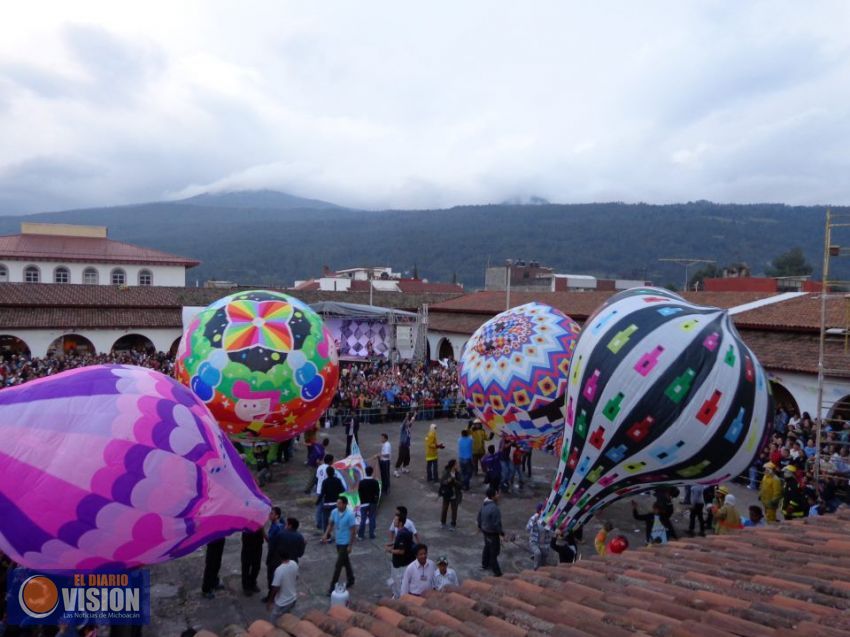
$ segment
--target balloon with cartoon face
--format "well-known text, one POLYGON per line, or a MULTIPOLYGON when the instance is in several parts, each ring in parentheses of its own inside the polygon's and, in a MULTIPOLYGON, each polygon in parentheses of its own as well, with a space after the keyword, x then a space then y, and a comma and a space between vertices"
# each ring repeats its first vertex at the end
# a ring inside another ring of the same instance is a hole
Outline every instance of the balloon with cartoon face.
POLYGON ((772 402, 764 370, 737 332, 727 311, 695 305, 664 289, 637 288, 613 296, 586 321, 571 361, 566 399, 566 424, 560 464, 544 514, 552 527, 573 528, 584 523, 594 512, 622 497, 664 485, 716 484, 738 476, 757 458, 772 429, 772 402))
POLYGON ((103 365, 80 368, 0 391, 0 551, 32 569, 126 569, 182 557, 211 541, 240 530, 262 528, 271 505, 202 401, 187 388, 159 372, 134 366, 103 365))
POLYGON ((238 293, 216 301, 194 318, 181 339, 176 362, 177 377, 208 405, 224 430, 232 437, 242 441, 259 440, 284 441, 294 437, 314 424, 329 405, 336 391, 339 369, 335 343, 320 317, 309 306, 290 296, 273 291, 250 291, 238 293))

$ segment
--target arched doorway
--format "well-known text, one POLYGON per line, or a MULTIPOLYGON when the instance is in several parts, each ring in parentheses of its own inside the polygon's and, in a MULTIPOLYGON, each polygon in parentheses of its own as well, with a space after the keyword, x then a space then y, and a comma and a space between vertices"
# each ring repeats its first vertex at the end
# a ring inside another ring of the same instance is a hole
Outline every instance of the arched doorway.
POLYGON ((83 336, 76 334, 68 334, 59 337, 52 342, 47 351, 48 355, 58 356, 73 355, 95 355, 96 351, 91 341, 83 336))
POLYGON ((770 381, 771 389, 775 408, 783 407, 790 417, 794 412, 799 413, 799 409, 798 404, 789 390, 778 382, 774 381, 770 381))
POLYGON ((152 341, 144 335, 136 334, 128 334, 119 338, 112 346, 112 353, 131 352, 150 354, 156 353, 156 349, 152 341))
POLYGON ((0 335, 0 357, 15 355, 22 355, 28 358, 32 355, 29 347, 26 342, 19 338, 11 335, 0 335))
POLYGON ((171 346, 169 350, 169 356, 174 357, 177 355, 178 348, 182 337, 177 337, 179 338, 175 339, 171 346))
POLYGON ((454 360, 454 351, 453 347, 451 343, 447 338, 442 338, 439 344, 438 351, 438 359, 440 360, 449 359, 454 360))
POLYGON ((842 422, 850 420, 850 395, 846 395, 834 403, 830 409, 827 418, 828 422, 842 422))

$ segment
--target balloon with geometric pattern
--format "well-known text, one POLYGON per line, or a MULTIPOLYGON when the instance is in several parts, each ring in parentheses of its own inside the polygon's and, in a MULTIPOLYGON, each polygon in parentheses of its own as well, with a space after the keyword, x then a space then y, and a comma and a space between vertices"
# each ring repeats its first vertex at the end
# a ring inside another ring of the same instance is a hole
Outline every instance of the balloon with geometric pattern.
POLYGON ((557 451, 563 434, 564 418, 563 408, 568 369, 580 329, 576 322, 558 310, 542 303, 532 302, 503 312, 483 324, 470 338, 461 356, 458 370, 460 387, 468 405, 489 430, 517 443, 522 447, 557 451))
POLYGON ((313 426, 330 404, 336 391, 339 375, 338 359, 334 340, 320 317, 308 306, 297 299, 278 292, 257 290, 237 293, 219 300, 204 309, 191 321, 180 342, 176 362, 177 378, 191 389, 206 403, 221 426, 231 437, 245 443, 262 440, 285 441, 313 426))
POLYGON ((100 365, 76 369, 0 391, 0 550, 28 568, 54 570, 125 569, 166 561, 189 554, 210 541, 244 529, 262 529, 271 505, 203 403, 187 388, 159 372, 134 366, 100 365))
POLYGON ((664 485, 715 484, 734 478, 750 466, 772 433, 772 399, 764 370, 736 330, 727 311, 693 304, 670 291, 652 288, 636 288, 613 296, 586 322, 571 362, 566 402, 566 425, 560 465, 543 515, 551 527, 571 529, 584 524, 595 512, 622 497, 664 485))

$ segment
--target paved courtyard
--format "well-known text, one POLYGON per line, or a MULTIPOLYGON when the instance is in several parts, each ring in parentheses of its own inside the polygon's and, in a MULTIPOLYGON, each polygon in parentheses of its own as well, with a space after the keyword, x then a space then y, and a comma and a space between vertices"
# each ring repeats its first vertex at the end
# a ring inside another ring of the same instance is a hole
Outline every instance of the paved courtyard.
MULTIPOLYGON (((437 486, 425 482, 424 438, 429 422, 417 422, 414 428, 411 452, 411 473, 392 480, 391 493, 382 501, 378 516, 378 537, 357 542, 351 556, 357 584, 350 590, 352 597, 376 601, 390 594, 386 581, 390 573, 390 559, 384 549, 395 505, 405 505, 433 559, 444 553, 461 579, 490 575, 480 569, 482 539, 476 528, 476 515, 485 494, 480 477, 473 478, 471 490, 465 493, 459 510, 457 532, 451 532, 440 528, 440 499, 436 496, 437 486)), ((160 637, 176 636, 188 627, 205 628, 218 632, 230 624, 244 625, 267 613, 259 595, 245 597, 241 592, 240 565, 241 540, 238 533, 227 539, 221 575, 225 590, 218 592, 214 600, 205 600, 199 594, 204 563, 204 551, 152 568, 152 633, 160 637)), ((311 608, 327 608, 330 600, 326 597, 335 559, 334 546, 320 544, 314 522, 315 496, 306 496, 303 491, 312 472, 304 464, 306 451, 299 445, 291 462, 273 467, 274 481, 265 489, 274 504, 281 506, 285 515, 298 518, 308 546, 300 562, 299 598, 295 611, 297 615, 311 608)), ((520 571, 532 567, 524 527, 537 502, 546 500, 557 463, 554 457, 541 453, 534 453, 532 479, 518 495, 504 495, 500 502, 505 532, 517 538, 504 544, 500 562, 504 572, 520 571)), ((617 530, 627 535, 635 547, 643 544, 643 525, 633 523, 629 502, 617 502, 599 517, 614 522, 617 530)), ((395 460, 399 423, 362 425, 360 431, 360 445, 365 458, 376 454, 380 447, 380 432, 389 433, 395 460)), ((440 452, 440 468, 456 454, 456 442, 466 420, 438 420, 438 438, 447 447, 440 452)), ((341 427, 323 431, 331 440, 330 451, 337 459, 345 455, 345 437, 341 427)), ((586 530, 581 549, 586 554, 593 551, 592 539, 600 524, 592 520, 586 530)), ((734 488, 742 511, 755 499, 746 489, 734 488)), ((679 530, 687 526, 686 507, 678 505, 674 523, 679 530)), ((638 496, 637 500, 646 511, 652 501, 649 496, 638 496)), ((265 594, 265 569, 264 565, 259 584, 265 594)))

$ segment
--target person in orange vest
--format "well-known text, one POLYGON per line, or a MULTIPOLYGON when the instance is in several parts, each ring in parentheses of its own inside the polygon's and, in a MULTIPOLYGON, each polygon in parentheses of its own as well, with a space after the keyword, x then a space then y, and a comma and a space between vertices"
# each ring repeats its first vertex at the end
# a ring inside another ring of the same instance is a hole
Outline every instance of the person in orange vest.
POLYGON ((596 551, 599 555, 604 557, 607 551, 607 543, 608 535, 613 528, 613 524, 609 521, 606 521, 595 537, 594 544, 596 551))
POLYGON ((743 527, 740 516, 736 508, 736 501, 735 496, 731 494, 727 494, 724 499, 722 505, 715 511, 714 515, 716 523, 717 534, 728 534, 733 531, 742 529, 743 527))

